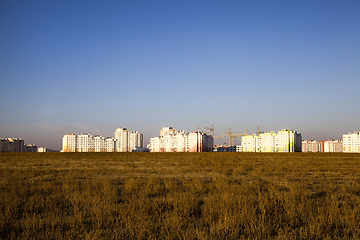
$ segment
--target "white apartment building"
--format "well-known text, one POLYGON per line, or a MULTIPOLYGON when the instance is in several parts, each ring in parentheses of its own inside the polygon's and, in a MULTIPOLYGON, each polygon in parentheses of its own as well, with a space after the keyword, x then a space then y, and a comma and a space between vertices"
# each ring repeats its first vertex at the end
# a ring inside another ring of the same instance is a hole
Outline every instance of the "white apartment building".
POLYGON ((38 150, 38 152, 48 152, 48 149, 45 147, 39 147, 38 150))
POLYGON ((115 130, 116 148, 116 152, 129 152, 129 130, 128 130, 125 128, 118 128, 115 130))
POLYGON ((93 152, 95 151, 94 146, 94 140, 92 136, 92 135, 85 133, 82 134, 77 136, 76 145, 76 152, 93 152))
POLYGON ((343 152, 346 153, 360 153, 360 133, 358 132, 353 132, 355 133, 351 133, 345 134, 343 136, 343 152))
POLYGON ((260 134, 258 140, 259 140, 258 144, 258 148, 259 152, 276 152, 276 145, 277 141, 276 140, 277 134, 276 136, 275 132, 271 131, 272 132, 268 132, 260 134))
POLYGON ((326 152, 343 152, 343 140, 326 140, 328 141, 324 141, 323 146, 323 151, 326 152))
POLYGON ((76 150, 76 145, 77 135, 73 133, 69 134, 67 134, 63 136, 62 145, 62 152, 75 152, 76 150))
POLYGON ((256 134, 252 134, 252 135, 243 136, 241 139, 242 152, 257 152, 257 140, 258 136, 256 134))
POLYGON ((143 134, 138 132, 139 131, 134 131, 129 134, 129 151, 131 152, 136 148, 143 148, 143 134))
POLYGON ((105 144, 106 152, 115 152, 116 148, 116 140, 114 138, 108 137, 105 140, 105 144))
POLYGON ((160 136, 156 137, 150 139, 149 147, 151 152, 212 152, 213 140, 212 136, 199 131, 195 131, 191 133, 188 133, 183 130, 177 131, 171 127, 165 127, 160 130, 160 136))
POLYGON ((286 129, 282 129, 284 130, 278 132, 275 139, 276 143, 276 152, 301 152, 301 143, 302 139, 301 134, 295 131, 286 129))
POLYGON ((242 137, 241 142, 242 152, 301 152, 301 134, 293 130, 283 129, 277 133, 271 132, 262 133, 258 135, 254 134, 242 137))
POLYGON ((106 152, 105 139, 105 138, 99 135, 95 135, 93 139, 94 141, 94 151, 97 152, 106 152))

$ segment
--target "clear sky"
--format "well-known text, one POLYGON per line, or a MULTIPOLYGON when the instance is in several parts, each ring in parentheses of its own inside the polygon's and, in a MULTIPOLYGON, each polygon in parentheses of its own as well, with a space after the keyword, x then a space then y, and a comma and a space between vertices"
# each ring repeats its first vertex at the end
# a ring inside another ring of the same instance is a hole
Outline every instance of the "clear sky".
MULTIPOLYGON (((259 126, 261 131, 278 131, 284 128, 296 130, 302 134, 303 139, 325 140, 342 138, 342 134, 360 130, 360 0, 278 1, 210 1, 135 1, 44 1, 1 0, 0 8, 0 137, 16 137, 24 139, 26 144, 61 149, 62 136, 67 133, 87 133, 113 137, 116 128, 124 127, 144 133, 145 144, 165 126, 170 126, 190 132, 214 125, 216 135, 222 135, 230 128, 235 133, 254 133, 259 126)), ((216 140, 222 143, 229 141, 225 138, 216 140)))

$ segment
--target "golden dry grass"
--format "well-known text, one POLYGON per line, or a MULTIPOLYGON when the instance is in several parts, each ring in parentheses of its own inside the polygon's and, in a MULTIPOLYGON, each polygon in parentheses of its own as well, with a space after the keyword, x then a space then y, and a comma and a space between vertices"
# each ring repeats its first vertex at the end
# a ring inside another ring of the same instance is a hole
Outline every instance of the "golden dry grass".
POLYGON ((3 153, 0 156, 1 191, 0 204, 0 238, 5 239, 261 239, 360 239, 360 154, 289 153, 131 153, 3 153))

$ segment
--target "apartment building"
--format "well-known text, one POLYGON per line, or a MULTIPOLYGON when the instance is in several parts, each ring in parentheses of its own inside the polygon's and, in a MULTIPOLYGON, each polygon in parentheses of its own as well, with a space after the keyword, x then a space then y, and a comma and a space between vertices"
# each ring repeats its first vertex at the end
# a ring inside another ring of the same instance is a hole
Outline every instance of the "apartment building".
POLYGON ((94 138, 94 152, 106 152, 105 138, 99 135, 95 135, 94 138))
POLYGON ((67 134, 63 136, 62 145, 62 152, 75 152, 77 144, 76 146, 77 135, 73 133, 69 134, 67 134))
POLYGON ((343 140, 329 140, 325 141, 322 141, 323 147, 323 152, 343 152, 343 140))
POLYGON ((143 148, 143 134, 138 132, 139 131, 134 131, 129 134, 129 150, 131 153, 134 149, 139 148, 143 148))
POLYGON ((105 144, 106 152, 115 152, 116 148, 116 140, 114 138, 108 137, 105 140, 105 144))
POLYGON ((160 130, 160 136, 156 137, 150 139, 149 147, 151 152, 212 152, 213 140, 212 136, 204 133, 198 130, 191 133, 188 133, 183 130, 177 131, 171 127, 165 127, 160 130))
POLYGON ((129 152, 129 130, 128 130, 125 128, 118 128, 115 130, 116 148, 116 152, 129 152))
POLYGON ((270 132, 263 133, 258 136, 258 142, 259 140, 258 147, 259 152, 276 152, 276 138, 277 136, 275 132, 272 131, 270 132))
POLYGON ((343 152, 346 153, 360 153, 360 133, 358 132, 349 133, 348 134, 344 134, 343 137, 343 152))
POLYGON ((243 136, 241 139, 242 152, 258 152, 257 146, 258 144, 258 135, 254 134, 251 135, 243 136))
POLYGON ((94 146, 94 140, 92 135, 85 133, 82 134, 77 136, 76 147, 76 152, 93 152, 95 151, 94 146))
POLYGON ((323 142, 321 142, 314 140, 303 140, 302 143, 302 152, 322 152, 323 150, 323 142))
POLYGON ((301 134, 296 131, 291 130, 287 129, 284 129, 276 133, 272 131, 259 134, 259 135, 255 134, 244 136, 242 137, 241 142, 242 152, 301 152, 301 134))

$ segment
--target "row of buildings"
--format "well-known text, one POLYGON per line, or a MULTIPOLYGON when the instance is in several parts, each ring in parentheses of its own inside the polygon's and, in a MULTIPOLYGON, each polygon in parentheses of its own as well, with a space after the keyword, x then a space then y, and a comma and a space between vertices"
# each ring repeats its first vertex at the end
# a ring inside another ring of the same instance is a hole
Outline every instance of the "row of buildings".
MULTIPOLYGON (((199 130, 189 133, 182 130, 177 131, 171 127, 165 127, 160 130, 160 136, 151 138, 148 148, 144 148, 144 141, 143 134, 136 131, 131 132, 125 128, 120 128, 116 129, 114 138, 110 137, 105 138, 99 135, 92 136, 86 133, 79 135, 73 133, 64 135, 62 141, 62 152, 123 152, 140 151, 163 152, 210 152, 214 151, 237 152, 333 152, 360 153, 360 133, 356 132, 344 134, 342 140, 329 140, 325 141, 307 140, 302 141, 301 134, 296 131, 285 129, 278 132, 268 132, 242 136, 241 145, 233 146, 214 146, 213 136, 199 130)), ((39 148, 35 145, 31 144, 25 145, 24 140, 17 138, 0 138, 0 152, 51 152, 58 151, 46 148, 39 148)))
POLYGON ((287 129, 283 129, 277 133, 273 132, 274 131, 257 134, 248 135, 241 138, 241 146, 238 151, 245 152, 301 152, 301 143, 302 139, 301 134, 296 131, 291 130, 287 129))
POLYGON ((143 134, 136 131, 131 132, 125 128, 119 128, 115 130, 115 138, 109 137, 106 138, 99 135, 93 136, 87 133, 84 133, 80 135, 77 135, 73 133, 64 135, 62 141, 62 152, 130 152, 135 150, 133 149, 143 148, 143 134))
POLYGON ((302 152, 343 152, 343 140, 329 140, 325 141, 307 140, 303 140, 302 143, 302 152))
POLYGON ((302 152, 334 152, 355 153, 360 153, 360 133, 358 132, 352 132, 354 133, 343 134, 343 139, 337 140, 318 141, 314 140, 306 140, 302 141, 302 152))
MULTIPOLYGON (((214 151, 237 152, 360 152, 360 134, 356 132, 343 135, 343 140, 334 140, 322 141, 306 140, 302 141, 301 133, 288 129, 284 129, 275 133, 274 131, 242 136, 241 141, 241 145, 233 146, 214 146, 213 136, 201 131, 186 132, 182 130, 177 131, 171 127, 165 127, 160 130, 160 135, 155 137, 151 138, 147 150, 151 152, 210 152, 214 151)), ((109 137, 105 138, 99 135, 93 136, 85 133, 80 135, 70 134, 63 135, 63 152, 122 152, 143 151, 143 134, 136 131, 131 132, 125 128, 116 129, 114 138, 109 137)))
POLYGON ((160 130, 160 136, 154 137, 150 139, 150 143, 148 147, 150 150, 150 152, 212 152, 213 144, 213 137, 210 135, 200 131, 200 130, 189 133, 182 130, 177 131, 171 127, 165 127, 160 130))
POLYGON ((37 147, 36 145, 32 144, 25 144, 23 139, 17 138, 0 138, 0 152, 57 152, 58 150, 51 149, 43 147, 37 147))
POLYGON ((277 133, 269 132, 244 136, 242 138, 241 145, 233 146, 214 146, 213 151, 220 152, 333 152, 356 153, 360 153, 360 132, 355 132, 342 135, 344 139, 336 140, 319 141, 313 140, 301 140, 301 135, 295 131, 283 129, 283 130, 277 133))
POLYGON ((25 152, 25 145, 24 140, 23 140, 19 138, 0 138, 0 152, 25 152))

